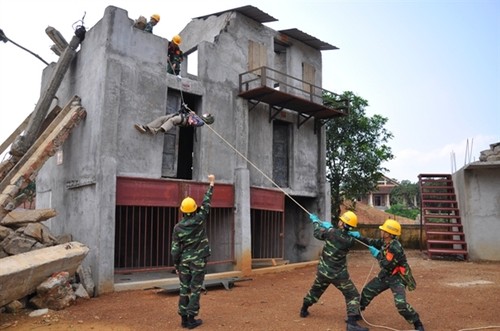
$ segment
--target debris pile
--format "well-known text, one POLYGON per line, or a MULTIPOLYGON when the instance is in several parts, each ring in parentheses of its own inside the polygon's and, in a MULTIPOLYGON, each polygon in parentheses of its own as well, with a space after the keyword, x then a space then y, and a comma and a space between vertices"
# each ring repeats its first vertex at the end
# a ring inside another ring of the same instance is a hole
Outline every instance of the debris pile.
POLYGON ((86 298, 94 296, 94 285, 91 275, 90 268, 82 268, 81 263, 88 252, 88 248, 82 244, 72 241, 72 236, 68 234, 54 236, 43 222, 57 215, 56 210, 50 209, 24 210, 15 209, 0 221, 0 259, 2 267, 0 271, 0 281, 3 285, 0 289, 0 312, 7 312, 14 313, 22 309, 27 308, 60 310, 74 303, 77 297, 86 298))
POLYGON ((482 162, 487 162, 500 161, 500 141, 496 143, 490 144, 490 149, 486 150, 480 152, 480 155, 479 160, 482 162))

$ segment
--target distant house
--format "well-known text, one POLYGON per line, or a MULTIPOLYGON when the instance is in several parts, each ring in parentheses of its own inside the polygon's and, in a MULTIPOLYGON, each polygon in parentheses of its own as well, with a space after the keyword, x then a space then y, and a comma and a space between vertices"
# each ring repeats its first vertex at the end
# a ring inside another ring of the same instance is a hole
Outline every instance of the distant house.
POLYGON ((391 207, 390 202, 390 194, 394 188, 400 184, 396 180, 389 178, 383 174, 380 179, 377 183, 376 189, 360 199, 359 201, 376 208, 382 210, 386 210, 391 207))

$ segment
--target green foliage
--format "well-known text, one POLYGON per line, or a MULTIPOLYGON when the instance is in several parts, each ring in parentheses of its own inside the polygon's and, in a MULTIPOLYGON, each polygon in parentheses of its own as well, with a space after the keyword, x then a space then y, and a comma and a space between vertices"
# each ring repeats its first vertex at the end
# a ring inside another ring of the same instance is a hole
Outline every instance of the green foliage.
MULTIPOLYGON (((365 113, 365 109, 368 105, 367 101, 351 92, 345 92, 340 98, 347 98, 350 104, 348 115, 330 121, 325 125, 326 137, 326 149, 327 179, 330 183, 332 200, 332 219, 338 218, 340 211, 340 206, 344 198, 353 200, 357 197, 362 196, 375 189, 377 182, 380 178, 382 173, 388 171, 380 165, 385 161, 390 160, 394 157, 390 148, 386 143, 394 136, 383 127, 388 119, 378 115, 368 117, 365 113)), ((338 105, 339 96, 326 93, 323 97, 324 105, 338 105)))
POLYGON ((394 187, 392 191, 391 190, 390 201, 391 205, 401 204, 410 208, 417 208, 419 205, 420 197, 418 185, 417 183, 412 183, 408 180, 402 180, 398 186, 394 187))
POLYGON ((419 209, 415 208, 409 208, 405 205, 401 204, 390 205, 392 206, 384 212, 391 214, 404 217, 415 220, 418 215, 420 211, 419 209))

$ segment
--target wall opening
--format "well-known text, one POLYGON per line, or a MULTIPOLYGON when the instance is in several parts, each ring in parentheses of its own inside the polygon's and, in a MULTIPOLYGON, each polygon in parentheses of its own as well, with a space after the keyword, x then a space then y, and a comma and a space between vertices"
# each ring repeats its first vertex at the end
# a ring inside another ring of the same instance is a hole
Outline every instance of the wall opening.
POLYGON ((289 187, 289 180, 290 140, 290 123, 282 121, 274 120, 273 124, 273 181, 280 187, 289 187))
MULTIPOLYGON (((193 152, 195 140, 195 129, 191 127, 177 127, 164 134, 164 143, 162 163, 162 177, 169 178, 186 179, 191 180, 193 173, 193 152)), ((198 109, 201 104, 201 97, 176 90, 168 89, 167 114, 178 112, 181 108, 183 101, 191 109, 197 113, 202 113, 198 109)))

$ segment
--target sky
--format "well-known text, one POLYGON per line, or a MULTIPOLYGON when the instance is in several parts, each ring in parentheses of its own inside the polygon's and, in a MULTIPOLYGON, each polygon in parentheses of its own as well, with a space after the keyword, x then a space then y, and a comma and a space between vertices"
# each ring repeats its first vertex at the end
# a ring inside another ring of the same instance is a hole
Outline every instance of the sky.
MULTIPOLYGON (((50 25, 60 31, 67 41, 72 38, 75 24, 85 16, 84 23, 88 30, 102 18, 106 7, 111 5, 125 9, 131 19, 159 13, 162 19, 154 29, 154 34, 170 39, 184 28, 193 18, 246 5, 253 5, 279 21, 265 24, 275 30, 296 28, 340 49, 323 51, 323 88, 336 93, 350 91, 368 101, 366 116, 380 115, 388 119, 385 128, 395 136, 388 143, 395 157, 382 165, 390 171, 384 174, 393 179, 417 182, 419 174, 449 174, 479 159, 480 152, 489 149, 491 144, 500 142, 500 1, 496 0, 384 0, 341 0, 209 1, 187 0, 176 2, 161 0, 134 1, 76 0, 0 0, 0 27, 8 38, 33 52, 48 62, 57 62, 58 58, 49 48, 54 44, 45 33, 45 28, 50 25)), ((37 58, 11 43, 0 43, 0 142, 4 141, 34 109, 40 96, 41 74, 46 65, 37 58)))

